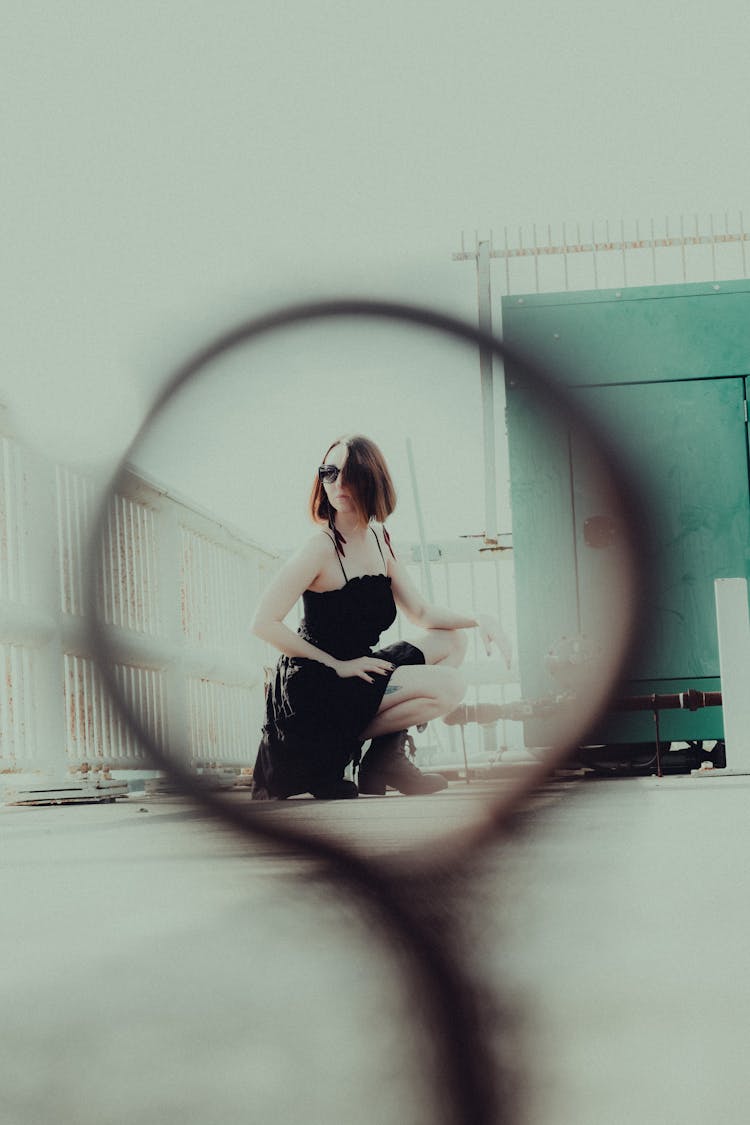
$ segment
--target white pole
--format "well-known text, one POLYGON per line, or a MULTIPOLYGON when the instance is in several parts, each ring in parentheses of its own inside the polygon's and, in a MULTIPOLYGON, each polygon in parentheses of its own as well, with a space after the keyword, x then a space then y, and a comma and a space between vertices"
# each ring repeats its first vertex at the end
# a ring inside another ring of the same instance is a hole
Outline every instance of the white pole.
POLYGON ((422 556, 422 564, 428 598, 433 602, 434 596, 432 577, 428 555, 420 500, 411 438, 407 438, 406 444, 415 506, 417 518, 419 539, 422 556))
POLYGON ((724 728, 727 757, 727 770, 722 772, 750 774, 750 618, 748 612, 747 581, 743 578, 715 579, 715 594, 724 728))
MULTIPOLYGON (((498 529, 496 483, 496 465, 495 452, 496 438, 494 408, 493 352, 480 347, 480 369, 482 404, 485 483, 485 539, 496 540, 498 529)), ((481 331, 492 334, 492 319, 490 245, 486 240, 479 243, 477 259, 478 301, 478 324, 481 331)))

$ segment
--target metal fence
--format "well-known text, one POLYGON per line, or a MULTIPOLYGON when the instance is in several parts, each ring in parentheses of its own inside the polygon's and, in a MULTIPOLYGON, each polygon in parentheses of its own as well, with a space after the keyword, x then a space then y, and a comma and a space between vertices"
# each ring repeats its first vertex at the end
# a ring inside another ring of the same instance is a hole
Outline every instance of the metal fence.
MULTIPOLYGON (((123 656, 117 676, 145 726, 163 742, 184 748, 195 765, 250 764, 262 719, 264 666, 270 658, 266 647, 250 634, 249 622, 259 591, 280 560, 273 554, 133 471, 112 503, 101 548, 99 597, 102 618, 116 635, 123 656)), ((53 788, 65 778, 148 766, 143 750, 122 722, 103 687, 88 648, 84 618, 84 584, 88 538, 97 498, 97 481, 70 466, 52 465, 21 445, 3 413, 0 445, 0 769, 11 789, 21 775, 38 774, 53 788)))
POLYGON ((550 224, 508 228, 481 237, 476 231, 470 240, 462 233, 460 250, 452 255, 454 261, 479 260, 480 246, 486 242, 490 259, 497 259, 499 267, 492 277, 495 289, 505 295, 535 292, 551 292, 740 279, 747 277, 749 234, 745 229, 743 212, 733 215, 726 212, 720 215, 682 215, 643 220, 550 224))

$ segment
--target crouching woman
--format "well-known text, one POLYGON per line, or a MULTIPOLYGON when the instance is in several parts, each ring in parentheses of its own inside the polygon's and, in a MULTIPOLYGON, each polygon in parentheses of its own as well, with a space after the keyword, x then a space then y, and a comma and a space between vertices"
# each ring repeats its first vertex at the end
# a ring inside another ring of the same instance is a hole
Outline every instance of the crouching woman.
POLYGON ((431 794, 447 786, 443 776, 422 772, 405 757, 407 730, 448 714, 461 702, 466 687, 459 669, 467 649, 466 630, 478 628, 488 654, 494 642, 510 661, 510 646, 494 617, 465 615, 427 603, 396 556, 384 523, 396 506, 396 492, 380 448, 362 435, 338 438, 329 446, 318 469, 311 492, 310 512, 319 529, 284 565, 261 597, 253 622, 253 632, 281 652, 266 700, 266 713, 253 778, 253 799, 283 798, 308 792, 320 800, 384 794, 389 787, 406 794, 431 794), (413 638, 378 649, 379 636, 394 623, 398 609, 419 631, 413 638), (305 615, 296 633, 283 622, 301 596, 305 615), (342 776, 350 762, 359 763, 357 786, 342 776), (364 742, 370 745, 359 761, 364 742))

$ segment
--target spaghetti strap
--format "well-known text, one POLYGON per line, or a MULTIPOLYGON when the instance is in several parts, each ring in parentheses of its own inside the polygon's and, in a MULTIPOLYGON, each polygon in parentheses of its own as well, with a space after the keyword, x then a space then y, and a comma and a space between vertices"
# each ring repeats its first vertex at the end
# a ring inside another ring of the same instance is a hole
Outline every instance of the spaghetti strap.
POLYGON ((379 540, 378 536, 373 527, 371 525, 371 530, 375 538, 382 561, 385 568, 385 572, 387 575, 387 566, 386 562, 379 540))
POLYGON ((345 571, 338 546, 332 536, 326 531, 323 533, 326 534, 333 544, 336 552, 336 556, 340 564, 344 577, 346 584, 349 581, 345 571))

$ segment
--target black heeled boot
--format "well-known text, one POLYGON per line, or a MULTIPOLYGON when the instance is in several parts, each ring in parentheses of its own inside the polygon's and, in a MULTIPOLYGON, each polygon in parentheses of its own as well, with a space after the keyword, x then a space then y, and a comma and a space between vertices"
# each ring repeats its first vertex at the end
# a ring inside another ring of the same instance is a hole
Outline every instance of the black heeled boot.
POLYGON ((409 733, 405 730, 380 736, 373 739, 359 767, 358 780, 359 793, 370 795, 385 795, 387 785, 406 795, 432 794, 446 788, 448 783, 442 775, 422 772, 406 757, 405 748, 409 733))

